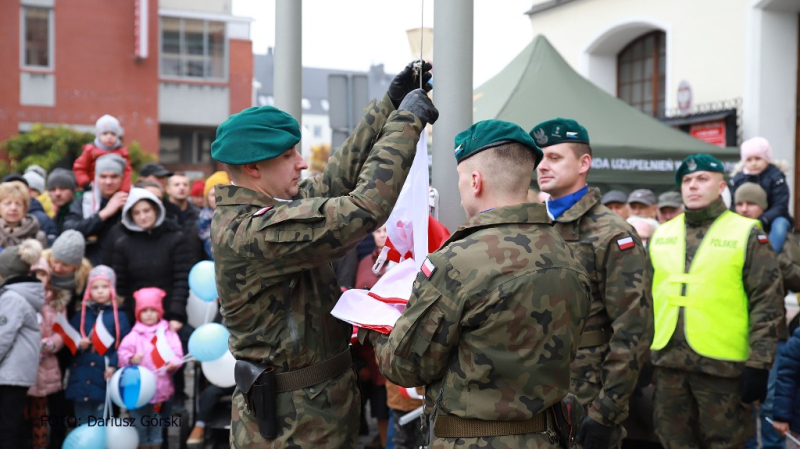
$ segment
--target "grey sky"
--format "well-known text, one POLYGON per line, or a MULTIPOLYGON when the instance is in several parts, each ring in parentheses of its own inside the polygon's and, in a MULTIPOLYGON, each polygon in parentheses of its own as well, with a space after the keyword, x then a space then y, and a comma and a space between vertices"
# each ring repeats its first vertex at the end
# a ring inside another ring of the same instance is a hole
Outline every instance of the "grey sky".
MULTIPOLYGON (((412 57, 405 30, 420 27, 421 0, 303 0, 303 66, 361 70, 367 70, 370 64, 384 63, 388 72, 398 72, 412 57)), ((532 4, 532 0, 474 0, 475 8, 474 39, 474 85, 478 86, 493 76, 509 62, 529 43, 533 36, 530 20, 524 13, 532 4)), ((275 0, 233 0, 233 14, 252 18, 251 31, 254 52, 263 54, 275 41, 275 0)), ((433 7, 434 0, 425 0, 424 26, 434 26, 433 7)))

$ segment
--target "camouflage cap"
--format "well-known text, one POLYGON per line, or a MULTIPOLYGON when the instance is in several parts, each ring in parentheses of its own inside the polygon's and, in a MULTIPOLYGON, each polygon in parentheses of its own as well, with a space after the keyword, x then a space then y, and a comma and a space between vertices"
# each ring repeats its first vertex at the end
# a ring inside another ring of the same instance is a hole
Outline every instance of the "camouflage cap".
POLYGON ((217 128, 216 137, 211 147, 211 155, 214 160, 228 164, 239 165, 251 163, 274 158, 296 145, 301 139, 300 129, 296 120, 290 115, 274 107, 268 106, 261 107, 251 107, 231 116, 217 128))
POLYGON ((558 118, 543 122, 537 125, 531 130, 530 134, 540 148, 542 148, 563 143, 583 143, 588 144, 590 143, 588 131, 576 121, 571 119, 558 118))
POLYGON ((543 154, 529 135, 518 125, 505 121, 492 119, 478 122, 456 136, 454 140, 455 148, 455 156, 458 163, 482 151, 511 142, 517 142, 527 147, 536 154, 536 166, 542 160, 543 154))
POLYGON ((681 186, 683 176, 689 174, 700 171, 704 171, 724 173, 724 164, 711 155, 700 153, 701 154, 690 155, 684 159, 676 172, 675 179, 676 185, 681 186))

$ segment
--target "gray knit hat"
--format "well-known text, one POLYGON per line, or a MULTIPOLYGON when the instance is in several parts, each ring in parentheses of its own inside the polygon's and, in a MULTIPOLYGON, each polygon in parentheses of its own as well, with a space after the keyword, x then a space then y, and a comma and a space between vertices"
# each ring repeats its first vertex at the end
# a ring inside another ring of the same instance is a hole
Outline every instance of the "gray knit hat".
POLYGON ((735 193, 734 204, 746 201, 758 205, 763 210, 768 210, 768 199, 766 191, 758 184, 754 183, 744 183, 736 189, 735 193))
POLYGON ((47 185, 49 185, 51 189, 57 187, 66 188, 70 190, 75 191, 77 183, 73 171, 62 168, 56 168, 52 170, 47 179, 47 185))
POLYGON ((112 116, 107 114, 105 114, 97 120, 95 129, 95 133, 98 138, 103 132, 112 132, 118 136, 123 136, 123 131, 121 126, 119 120, 112 116))
POLYGON ((27 239, 17 246, 6 247, 0 254, 0 276, 4 280, 14 276, 27 275, 30 271, 30 267, 38 261, 43 250, 40 242, 33 239, 27 239))
POLYGON ((123 176, 126 164, 126 160, 122 157, 114 153, 110 153, 101 156, 95 160, 95 173, 96 175, 101 173, 108 172, 116 173, 121 176, 123 176))
POLYGON ((28 186, 32 189, 38 191, 40 194, 46 192, 45 185, 45 177, 41 175, 38 171, 32 170, 29 168, 23 176, 27 182, 28 186))
POLYGON ((85 254, 85 240, 83 235, 79 232, 75 230, 65 230, 55 241, 51 248, 51 256, 55 259, 70 265, 76 266, 80 266, 85 254))

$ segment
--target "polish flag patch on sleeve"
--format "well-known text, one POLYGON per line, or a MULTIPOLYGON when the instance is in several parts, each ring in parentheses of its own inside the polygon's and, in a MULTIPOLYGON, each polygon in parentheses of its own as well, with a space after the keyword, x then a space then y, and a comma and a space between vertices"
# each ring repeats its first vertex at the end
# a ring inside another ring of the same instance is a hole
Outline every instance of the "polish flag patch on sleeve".
POLYGON ((769 242, 767 235, 761 234, 757 237, 760 243, 764 244, 769 242))
POLYGON ((426 278, 430 279, 430 278, 436 270, 437 268, 429 258, 426 258, 422 265, 421 269, 426 278))
POLYGON ((620 239, 616 242, 619 247, 620 250, 625 250, 633 247, 634 246, 634 242, 632 238, 633 237, 625 237, 627 238, 620 239))

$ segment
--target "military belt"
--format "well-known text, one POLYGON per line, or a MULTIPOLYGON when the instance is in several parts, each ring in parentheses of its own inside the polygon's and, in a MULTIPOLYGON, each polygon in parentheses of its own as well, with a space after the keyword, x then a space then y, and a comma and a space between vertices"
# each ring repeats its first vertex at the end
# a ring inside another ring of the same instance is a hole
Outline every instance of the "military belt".
POLYGON ((547 409, 530 419, 519 421, 494 421, 462 418, 451 415, 440 415, 435 418, 434 433, 437 438, 473 438, 512 435, 521 435, 533 433, 541 433, 548 430, 548 424, 547 409))
POLYGON ((292 391, 309 387, 338 376, 351 368, 353 362, 349 346, 345 351, 329 359, 317 364, 293 371, 275 374, 275 382, 277 393, 292 391))
POLYGON ((585 331, 582 333, 579 345, 579 348, 586 348, 590 347, 599 346, 603 344, 608 343, 612 334, 611 329, 604 328, 590 331, 585 331))

